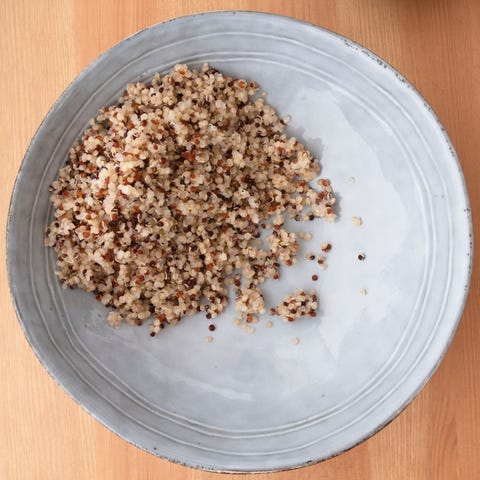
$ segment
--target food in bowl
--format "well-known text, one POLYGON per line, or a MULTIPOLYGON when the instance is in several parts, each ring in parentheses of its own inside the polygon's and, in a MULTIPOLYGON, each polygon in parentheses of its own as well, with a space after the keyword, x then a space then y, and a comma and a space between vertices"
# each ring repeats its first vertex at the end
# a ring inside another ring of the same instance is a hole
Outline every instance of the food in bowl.
POLYGON ((320 174, 320 163, 297 139, 286 135, 286 123, 259 93, 255 82, 228 76, 207 65, 196 71, 185 65, 177 65, 166 76, 156 74, 150 83, 130 83, 116 105, 102 108, 70 151, 68 160, 50 187, 55 216, 46 233, 46 244, 57 252, 57 275, 66 287, 78 287, 94 293, 99 301, 113 309, 107 319, 115 327, 124 322, 140 325, 151 317, 151 334, 155 335, 167 324, 175 324, 184 317, 203 311, 211 319, 223 312, 229 301, 228 286, 233 283, 242 292, 237 295, 239 313, 244 316, 265 311, 260 286, 267 280, 279 280, 281 265, 294 265, 299 245, 297 235, 284 226, 287 215, 299 221, 320 218, 333 222, 335 198, 329 179, 322 179, 315 188, 308 183, 320 174))

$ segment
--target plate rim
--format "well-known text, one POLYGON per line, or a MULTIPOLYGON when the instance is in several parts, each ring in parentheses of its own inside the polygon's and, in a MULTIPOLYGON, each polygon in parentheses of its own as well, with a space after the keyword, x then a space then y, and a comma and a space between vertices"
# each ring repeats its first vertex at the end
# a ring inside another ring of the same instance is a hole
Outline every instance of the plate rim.
POLYGON ((117 42, 99 55, 76 75, 55 101, 42 120, 31 139, 18 169, 13 186, 8 209, 5 242, 7 275, 10 295, 17 319, 28 343, 40 363, 57 385, 84 410, 103 426, 123 440, 148 453, 176 464, 211 472, 222 473, 269 473, 293 470, 325 461, 350 450, 372 437, 398 417, 403 410, 407 408, 423 389, 442 362, 454 338, 464 312, 470 289, 473 265, 473 227, 470 203, 465 177, 458 155, 449 136, 434 109, 409 80, 388 62, 368 48, 357 42, 334 31, 307 21, 280 14, 250 10, 215 10, 174 17, 139 30, 117 42), (18 292, 13 280, 15 266, 9 253, 12 248, 12 225, 16 199, 18 195, 18 184, 24 173, 26 163, 33 145, 40 134, 46 121, 52 117, 77 84, 119 45, 133 40, 147 31, 161 28, 165 25, 206 16, 233 16, 237 14, 257 17, 274 18, 295 24, 300 28, 312 28, 323 32, 341 41, 349 47, 357 50, 359 54, 365 54, 370 60, 383 66, 395 74, 396 81, 400 82, 416 96, 438 127, 449 151, 450 159, 457 168, 461 189, 457 190, 465 208, 467 233, 469 240, 468 267, 464 273, 464 287, 458 311, 443 351, 431 369, 400 408, 391 413, 387 419, 351 445, 332 454, 285 467, 249 470, 245 469, 233 470, 218 468, 207 465, 190 463, 155 451, 151 451, 119 433, 79 400, 76 393, 69 391, 45 363, 34 344, 27 329, 26 323, 20 314, 20 308, 18 304, 18 292))

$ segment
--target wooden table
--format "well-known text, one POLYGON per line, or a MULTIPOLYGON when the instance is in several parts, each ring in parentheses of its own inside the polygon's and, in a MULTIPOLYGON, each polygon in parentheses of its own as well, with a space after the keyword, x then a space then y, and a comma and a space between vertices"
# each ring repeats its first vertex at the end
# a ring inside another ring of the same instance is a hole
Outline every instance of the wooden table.
MULTIPOLYGON (((303 19, 345 35, 373 50, 403 73, 419 90, 434 108, 450 135, 461 160, 469 190, 474 220, 480 211, 480 0, 268 0, 234 0, 82 1, 62 0, 54 1, 4 0, 0 7, 0 69, 1 107, 0 122, 3 140, 0 158, 0 253, 4 256, 5 226, 10 195, 17 170, 31 138, 45 114, 63 90, 81 70, 103 51, 137 30, 173 17, 208 10, 235 9, 269 11, 303 19)), ((97 422, 67 396, 44 370, 29 347, 17 322, 10 300, 3 258, 0 267, 0 480, 103 479, 208 479, 222 476, 174 465, 145 453, 121 440, 97 422)), ((393 423, 371 439, 350 451, 324 463, 295 471, 259 476, 254 478, 366 480, 430 480, 447 479, 475 480, 480 478, 480 327, 476 321, 480 306, 478 294, 480 271, 477 267, 474 272, 468 304, 456 337, 443 363, 422 393, 393 423)), ((477 223, 475 230, 476 238, 480 238, 477 223)))

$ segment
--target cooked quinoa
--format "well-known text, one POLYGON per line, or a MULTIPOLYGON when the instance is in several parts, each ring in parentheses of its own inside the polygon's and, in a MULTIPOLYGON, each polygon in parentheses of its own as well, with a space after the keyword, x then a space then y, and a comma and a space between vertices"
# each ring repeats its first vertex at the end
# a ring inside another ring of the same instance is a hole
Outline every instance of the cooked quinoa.
POLYGON ((236 309, 242 317, 251 314, 261 314, 265 313, 265 303, 263 295, 260 289, 256 286, 251 286, 247 288, 239 289, 236 294, 236 309))
MULTIPOLYGON (((156 74, 150 84, 130 83, 116 105, 102 108, 78 142, 71 148, 68 161, 50 188, 55 217, 46 232, 46 244, 57 252, 57 274, 65 286, 94 292, 98 301, 113 309, 108 318, 111 324, 118 325, 123 321, 139 325, 151 316, 152 335, 158 333, 166 323, 174 324, 184 317, 203 311, 210 319, 221 313, 228 303, 228 284, 243 285, 238 296, 238 309, 245 315, 263 312, 265 307, 259 285, 267 280, 280 278, 280 264, 295 264, 298 245, 296 234, 283 227, 287 216, 298 219, 320 217, 330 222, 335 219, 333 190, 328 180, 321 179, 318 191, 308 183, 320 173, 320 164, 296 138, 286 136, 286 124, 262 97, 256 98, 258 87, 254 82, 229 77, 206 65, 199 72, 178 64, 165 77, 156 74), (258 242, 262 229, 266 234, 266 246, 258 242)), ((307 296, 309 308, 313 309, 313 300, 307 296)))
POLYGON ((302 290, 298 290, 292 294, 286 296, 272 312, 275 315, 281 316, 285 321, 292 322, 301 317, 308 316, 316 317, 316 311, 318 306, 317 299, 317 295, 313 289, 309 294, 302 290))

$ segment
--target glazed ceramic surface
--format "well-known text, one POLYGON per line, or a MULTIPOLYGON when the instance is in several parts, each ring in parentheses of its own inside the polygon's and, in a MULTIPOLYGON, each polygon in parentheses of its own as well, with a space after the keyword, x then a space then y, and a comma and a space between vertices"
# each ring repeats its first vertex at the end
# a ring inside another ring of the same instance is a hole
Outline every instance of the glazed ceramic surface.
POLYGON ((467 195, 459 163, 444 130, 427 104, 404 78, 368 50, 330 32, 288 18, 247 12, 221 12, 181 18, 149 28, 119 43, 89 66, 64 92, 42 123, 25 157, 15 185, 9 216, 7 246, 10 285, 18 316, 29 342, 45 368, 80 405, 113 431, 144 450, 176 462, 211 470, 260 471, 297 467, 322 460, 351 447, 376 432, 404 408, 430 377, 449 345, 462 312, 468 287, 471 258, 471 229, 467 195), (52 215, 48 189, 69 149, 101 106, 114 103, 129 82, 150 79, 155 72, 165 73, 177 62, 199 67, 204 61, 232 76, 255 80, 268 94, 267 101, 283 115, 291 115, 289 133, 298 137, 322 161, 322 176, 329 177, 338 196, 338 221, 330 225, 320 221, 291 224, 293 231, 311 231, 313 240, 302 243, 298 265, 283 269, 281 280, 263 286, 269 307, 297 288, 317 288, 320 305, 318 316, 287 324, 275 318, 273 328, 266 328, 267 315, 261 319, 252 335, 233 325, 233 307, 216 320, 217 330, 211 334, 205 317, 191 317, 151 339, 148 326, 112 328, 105 322, 108 312, 92 295, 79 290, 64 290, 54 275, 55 259, 52 250, 43 247, 44 229, 52 215), (333 244, 326 271, 304 259, 306 252, 319 253, 323 240, 333 244), (364 223, 358 228, 351 217, 360 216, 364 223), (215 338, 211 344, 204 339, 209 333, 215 338))

